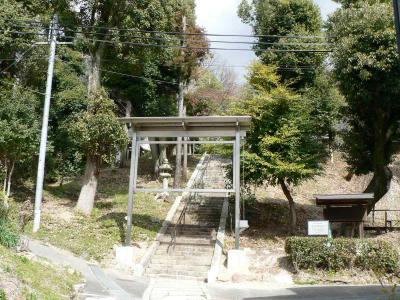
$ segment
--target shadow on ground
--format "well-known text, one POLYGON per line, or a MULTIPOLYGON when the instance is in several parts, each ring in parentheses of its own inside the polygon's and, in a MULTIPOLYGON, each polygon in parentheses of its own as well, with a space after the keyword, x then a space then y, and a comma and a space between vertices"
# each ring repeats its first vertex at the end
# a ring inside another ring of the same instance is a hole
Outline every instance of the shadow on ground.
MULTIPOLYGON (((97 222, 108 223, 107 221, 111 221, 118 227, 120 240, 121 243, 124 243, 126 238, 127 223, 126 218, 126 213, 122 212, 110 212, 96 219, 97 222)), ((133 228, 138 227, 154 233, 157 233, 160 227, 164 220, 160 220, 152 216, 145 214, 140 214, 134 213, 132 216, 133 228)))
POLYGON ((310 287, 294 288, 285 290, 286 294, 284 295, 279 295, 263 297, 246 297, 242 300, 279 300, 283 299, 288 300, 295 299, 335 300, 349 299, 366 300, 386 300, 399 299, 400 295, 398 291, 394 293, 391 292, 391 286, 384 289, 379 286, 368 286, 364 287, 360 286, 354 286, 350 287, 342 286, 340 287, 336 286, 328 287, 310 287))
MULTIPOLYGON (((244 238, 244 242, 243 246, 246 246, 246 240, 251 241, 254 243, 251 247, 257 246, 257 243, 263 241, 263 245, 266 242, 273 244, 280 242, 290 235, 289 232, 289 206, 287 200, 274 198, 266 198, 261 201, 250 201, 245 203, 244 216, 242 211, 242 219, 248 220, 249 224, 249 228, 240 235, 244 238)), ((322 209, 310 204, 296 204, 297 218, 297 235, 306 235, 307 231, 307 220, 323 220, 322 209)), ((234 230, 233 222, 234 214, 234 202, 230 200, 230 209, 227 222, 227 232, 232 235, 234 230)))

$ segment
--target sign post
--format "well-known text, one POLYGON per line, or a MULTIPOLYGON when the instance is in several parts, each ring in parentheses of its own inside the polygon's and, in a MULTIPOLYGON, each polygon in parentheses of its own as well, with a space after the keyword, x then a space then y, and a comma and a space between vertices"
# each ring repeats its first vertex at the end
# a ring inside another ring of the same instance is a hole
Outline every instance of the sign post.
POLYGON ((332 236, 330 225, 329 221, 308 221, 308 235, 311 236, 326 236, 329 238, 333 237, 332 236))

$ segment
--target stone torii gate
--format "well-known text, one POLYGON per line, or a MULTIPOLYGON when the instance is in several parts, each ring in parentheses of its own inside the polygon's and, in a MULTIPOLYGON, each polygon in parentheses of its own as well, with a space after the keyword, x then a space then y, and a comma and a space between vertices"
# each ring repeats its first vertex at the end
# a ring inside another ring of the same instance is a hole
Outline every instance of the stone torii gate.
POLYGON ((235 243, 236 249, 239 249, 240 221, 240 154, 241 138, 244 138, 250 127, 251 117, 247 116, 207 116, 205 117, 132 117, 119 119, 121 123, 130 125, 130 136, 132 140, 129 186, 127 221, 126 247, 131 244, 132 220, 135 193, 140 192, 151 192, 155 193, 178 192, 215 193, 235 193, 235 243), (233 187, 230 189, 215 189, 163 188, 159 189, 141 188, 137 188, 137 180, 139 152, 141 144, 176 144, 228 144, 233 145, 233 187), (146 138, 176 138, 172 141, 155 141, 143 140, 146 138), (189 138, 225 138, 222 140, 210 140, 190 141, 189 138), (181 141, 176 141, 177 137, 186 138, 181 141))

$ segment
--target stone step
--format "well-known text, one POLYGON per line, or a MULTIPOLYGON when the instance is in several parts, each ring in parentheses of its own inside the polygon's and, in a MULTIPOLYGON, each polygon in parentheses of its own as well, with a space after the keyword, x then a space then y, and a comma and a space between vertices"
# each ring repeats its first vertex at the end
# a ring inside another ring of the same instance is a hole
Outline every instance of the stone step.
POLYGON ((193 214, 193 215, 186 216, 185 220, 185 224, 189 222, 187 221, 205 221, 214 223, 218 221, 219 219, 219 215, 217 216, 209 216, 197 215, 193 214))
POLYGON ((220 211, 222 207, 223 206, 205 206, 189 205, 187 212, 213 212, 220 211))
MULTIPOLYGON (((159 288, 164 289, 168 288, 173 288, 174 290, 178 289, 182 289, 182 284, 179 280, 173 279, 168 279, 164 278, 160 280, 157 280, 154 282, 158 289, 159 288)), ((202 283, 196 280, 192 281, 186 281, 185 284, 185 289, 202 289, 202 283)))
POLYGON ((160 238, 159 237, 159 241, 171 241, 172 237, 181 237, 179 238, 185 237, 191 239, 197 239, 208 240, 212 239, 212 234, 208 233, 201 232, 197 234, 195 234, 192 232, 186 232, 186 234, 181 233, 180 229, 176 231, 176 233, 172 230, 170 234, 163 235, 165 236, 160 238))
POLYGON ((200 288, 190 289, 186 288, 182 288, 182 286, 179 288, 174 289, 170 288, 162 288, 156 287, 151 294, 154 298, 155 295, 163 296, 164 295, 181 297, 179 296, 198 296, 203 294, 203 290, 200 288))
POLYGON ((202 210, 219 210, 222 206, 222 204, 195 204, 192 203, 188 204, 188 210, 190 211, 191 209, 202 210))
MULTIPOLYGON (((182 215, 182 211, 186 208, 185 217, 185 223, 180 225, 171 224, 164 235, 159 239, 160 244, 153 256, 145 273, 149 277, 162 278, 161 282, 168 280, 194 280, 194 282, 204 282, 211 264, 214 250, 215 238, 219 226, 220 216, 224 201, 224 197, 220 197, 220 194, 207 193, 203 193, 183 200, 178 210, 173 219, 172 223, 176 223, 182 215)), ((171 288, 170 284, 164 289, 158 290, 159 299, 168 299, 165 297, 171 297, 171 299, 180 299, 181 296, 192 300, 197 299, 198 295, 204 296, 200 287, 196 292, 192 291, 188 294, 185 290, 185 286, 179 285, 175 288, 171 288), (170 293, 171 290, 178 292, 174 294, 170 293)), ((226 185, 224 180, 225 172, 221 172, 221 163, 209 164, 207 173, 204 178, 205 186, 215 187, 217 185, 224 189, 226 185)), ((157 284, 155 289, 160 288, 157 284)))
POLYGON ((199 252, 200 253, 176 251, 170 250, 172 251, 168 254, 156 253, 155 256, 160 257, 160 261, 162 256, 165 260, 169 260, 170 256, 171 258, 171 262, 173 259, 173 261, 177 260, 179 263, 179 261, 188 262, 188 263, 195 257, 197 257, 195 261, 199 261, 203 262, 207 260, 211 262, 212 258, 210 258, 210 255, 213 254, 211 251, 207 253, 203 253, 199 252), (204 260, 204 261, 201 260, 205 259, 204 260))
POLYGON ((189 205, 189 206, 186 211, 186 213, 206 213, 210 212, 213 213, 220 212, 222 208, 222 206, 215 207, 215 206, 210 207, 208 206, 197 206, 189 205))
POLYGON ((208 232, 199 232, 188 230, 181 230, 177 229, 177 230, 175 233, 172 229, 168 237, 175 236, 191 238, 195 238, 212 239, 213 237, 212 231, 208 232))
POLYGON ((187 220, 185 224, 186 227, 186 225, 193 226, 198 226, 207 227, 211 229, 217 230, 219 226, 219 222, 214 221, 212 222, 208 222, 201 220, 187 220))
POLYGON ((194 211, 192 212, 186 213, 185 217, 200 217, 215 218, 219 218, 220 216, 220 211, 211 213, 209 212, 200 212, 194 211))
POLYGON ((155 298, 151 297, 150 300, 207 300, 206 296, 164 296, 161 298, 155 298))
MULTIPOLYGON (((208 234, 216 230, 215 229, 213 226, 205 227, 195 226, 188 224, 177 225, 176 229, 182 231, 200 233, 204 233, 208 234)), ((173 231, 175 230, 175 226, 174 226, 167 228, 167 232, 173 231)))
POLYGON ((210 245, 214 243, 216 241, 207 237, 187 237, 177 236, 175 240, 172 240, 171 237, 163 237, 159 239, 160 244, 161 243, 167 243, 173 245, 173 244, 180 245, 194 245, 192 246, 201 245, 210 245))
POLYGON ((194 218, 192 219, 188 218, 185 223, 185 225, 206 225, 213 229, 217 229, 219 224, 220 223, 215 220, 206 219, 202 218, 200 219, 194 218))
POLYGON ((166 249, 157 250, 155 254, 154 255, 166 257, 175 256, 179 256, 183 258, 197 256, 201 257, 211 255, 213 254, 213 250, 214 249, 197 251, 193 249, 184 249, 184 250, 176 248, 178 245, 175 248, 171 247, 168 253, 166 249))
MULTIPOLYGON (((212 225, 207 225, 189 224, 183 224, 179 225, 181 228, 197 230, 210 230, 214 229, 214 226, 212 225)), ((175 224, 172 224, 168 227, 170 228, 174 228, 175 226, 175 224)))
POLYGON ((178 299, 176 300, 185 299, 207 299, 205 298, 207 297, 203 296, 203 292, 202 289, 191 290, 183 289, 163 289, 155 288, 152 292, 150 298, 150 300, 155 299, 178 299))
POLYGON ((193 200, 186 202, 189 203, 189 207, 206 208, 217 208, 222 206, 223 200, 219 201, 195 201, 192 199, 193 200))
POLYGON ((195 276, 181 275, 165 274, 167 273, 157 274, 151 274, 146 272, 146 276, 152 278, 160 278, 178 280, 197 281, 204 282, 207 276, 206 277, 207 273, 205 276, 195 276))
MULTIPOLYGON (((194 248, 192 245, 188 245, 182 244, 183 245, 178 244, 174 246, 175 251, 181 251, 186 252, 184 251, 198 252, 202 252, 200 253, 212 251, 214 250, 214 247, 210 245, 196 245, 194 248)), ((161 243, 159 246, 157 250, 163 251, 166 253, 171 247, 172 249, 172 245, 168 242, 169 243, 161 243)))
MULTIPOLYGON (((187 232, 185 232, 177 231, 176 236, 177 237, 194 239, 197 238, 208 239, 213 240, 216 238, 216 234, 214 234, 208 233, 210 234, 205 233, 187 232)), ((172 235, 174 235, 173 233, 172 235)))
POLYGON ((167 273, 171 272, 173 273, 190 271, 191 272, 206 272, 210 269, 208 265, 187 265, 181 264, 165 263, 161 264, 157 263, 151 263, 150 267, 148 269, 149 272, 154 272, 152 273, 158 272, 162 273, 166 271, 167 269, 167 273))
POLYGON ((221 202, 222 204, 224 198, 223 197, 219 198, 211 198, 205 197, 207 198, 201 198, 197 199, 197 200, 192 198, 190 202, 191 204, 204 205, 208 204, 211 205, 221 205, 221 202))
POLYGON ((174 278, 178 279, 181 277, 187 277, 187 279, 195 279, 195 278, 199 279, 204 278, 204 280, 207 276, 208 268, 206 271, 186 270, 182 270, 164 269, 160 269, 149 267, 146 271, 147 276, 153 276, 170 278, 174 278))
POLYGON ((187 298, 182 298, 185 299, 194 299, 191 297, 201 297, 203 293, 202 289, 198 290, 190 290, 182 289, 178 290, 166 289, 162 289, 156 288, 156 289, 152 291, 150 300, 151 299, 167 299, 164 297, 177 297, 175 298, 170 298, 173 299, 183 299, 180 297, 189 297, 187 298))
POLYGON ((181 264, 185 265, 202 266, 210 266, 212 258, 212 256, 201 257, 189 256, 176 255, 172 256, 167 256, 155 255, 151 260, 151 266, 159 264, 181 264))
MULTIPOLYGON (((215 227, 218 222, 219 225, 219 217, 217 218, 213 217, 213 218, 200 217, 194 216, 186 216, 185 221, 183 222, 179 225, 178 226, 186 225, 193 226, 208 226, 211 228, 215 228, 215 227)), ((171 226, 171 228, 174 228, 176 226, 171 226)))
MULTIPOLYGON (((201 232, 190 230, 177 230, 176 233, 177 236, 190 237, 204 237, 213 238, 216 233, 214 235, 213 231, 205 232, 201 232)), ((170 232, 169 233, 173 235, 175 234, 173 230, 170 232)))

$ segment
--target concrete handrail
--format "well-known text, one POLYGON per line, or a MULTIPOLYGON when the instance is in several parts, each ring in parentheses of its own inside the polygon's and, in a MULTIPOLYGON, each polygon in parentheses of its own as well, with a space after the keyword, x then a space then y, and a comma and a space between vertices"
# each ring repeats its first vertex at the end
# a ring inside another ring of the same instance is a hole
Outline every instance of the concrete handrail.
POLYGON ((228 195, 226 195, 223 204, 221 212, 220 220, 219 225, 213 256, 210 268, 208 273, 207 279, 208 283, 212 283, 216 281, 219 272, 222 255, 223 254, 224 242, 226 222, 228 212, 229 204, 228 199, 228 195))

